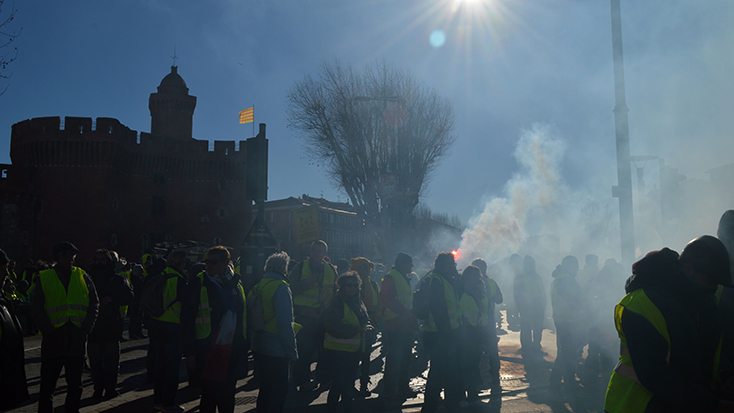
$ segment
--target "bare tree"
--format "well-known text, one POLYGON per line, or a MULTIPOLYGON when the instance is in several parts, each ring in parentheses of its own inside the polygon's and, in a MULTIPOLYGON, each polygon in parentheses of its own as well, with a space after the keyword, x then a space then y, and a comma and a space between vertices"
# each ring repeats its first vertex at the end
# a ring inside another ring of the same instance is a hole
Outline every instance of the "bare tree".
POLYGON ((392 256, 396 245, 403 246, 401 237, 409 235, 413 209, 418 203, 434 170, 454 142, 454 114, 451 104, 409 73, 384 60, 369 64, 360 69, 345 66, 336 60, 322 63, 317 77, 307 75, 295 84, 288 96, 288 113, 289 127, 301 132, 309 155, 324 168, 335 184, 346 192, 355 208, 362 213, 370 229, 374 231, 379 249, 383 257, 392 256))
MULTIPOLYGON (((0 78, 7 79, 12 75, 6 74, 7 66, 17 58, 17 47, 12 47, 11 44, 20 34, 20 28, 17 32, 10 29, 10 26, 15 17, 16 11, 14 3, 11 5, 10 10, 4 18, 2 17, 5 13, 3 8, 5 0, 0 0, 0 28, 0 49, 4 49, 4 53, 0 55, 0 78)), ((0 97, 4 94, 9 85, 6 85, 5 88, 0 91, 0 97)))

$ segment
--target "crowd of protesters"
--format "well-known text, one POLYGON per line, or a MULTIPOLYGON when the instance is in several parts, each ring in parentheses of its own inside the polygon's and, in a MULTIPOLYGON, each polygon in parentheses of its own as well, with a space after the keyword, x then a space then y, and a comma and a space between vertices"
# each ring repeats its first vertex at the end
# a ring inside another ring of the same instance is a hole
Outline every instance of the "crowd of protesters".
MULTIPOLYGON (((498 335, 504 334, 497 306, 504 304, 510 327, 520 331, 520 354, 527 365, 543 359, 542 336, 546 323, 547 294, 550 298, 558 353, 549 378, 549 394, 565 402, 583 388, 609 387, 607 407, 631 403, 616 391, 627 371, 618 346, 623 324, 621 305, 634 303, 630 281, 639 283, 647 264, 670 250, 652 253, 633 266, 634 274, 627 283, 628 295, 614 310, 625 286, 624 267, 610 257, 600 270, 598 256, 589 254, 582 269, 576 256, 566 256, 554 270, 548 290, 533 257, 514 254, 503 264, 490 264, 478 257, 465 268, 458 268, 455 252, 439 252, 430 268, 414 268, 414 256, 397 252, 390 270, 361 256, 331 263, 325 241, 313 241, 307 259, 296 263, 284 252, 273 254, 266 260, 262 277, 243 277, 227 247, 212 246, 197 263, 186 249, 175 249, 160 257, 151 249, 135 264, 104 248, 94 252, 84 271, 74 263, 78 250, 70 241, 53 246, 53 263, 27 261, 23 271, 0 249, 0 399, 0 409, 9 409, 29 400, 24 367, 23 336, 42 333, 41 370, 38 412, 53 412, 53 395, 63 368, 66 385, 65 412, 79 412, 82 389, 82 374, 88 362, 96 401, 118 397, 118 378, 125 317, 129 317, 128 339, 149 339, 147 377, 154 390, 153 410, 169 413, 185 411, 176 401, 181 363, 184 358, 189 384, 200 391, 200 412, 234 412, 237 381, 251 375, 250 382, 258 389, 257 412, 283 412, 289 390, 304 393, 328 390, 327 412, 352 412, 355 399, 370 397, 376 386, 370 380, 374 350, 381 345, 385 368, 379 400, 387 408, 398 408, 417 393, 409 381, 421 359, 430 361, 422 412, 435 412, 442 400, 447 412, 482 403, 479 391, 488 388, 493 399, 502 396, 498 335), (499 286, 513 290, 508 304, 499 286), (581 369, 581 350, 585 348, 587 356, 581 369)), ((690 278, 705 283, 705 266, 713 259, 723 260, 718 239, 703 237, 692 242, 682 256, 694 262, 690 278)), ((707 284, 733 285, 728 267, 725 274, 707 284)), ((667 407, 666 398, 653 392, 651 401, 667 407)), ((725 290, 717 293, 724 305, 733 301, 725 290)), ((718 348, 716 362, 729 350, 718 348)))

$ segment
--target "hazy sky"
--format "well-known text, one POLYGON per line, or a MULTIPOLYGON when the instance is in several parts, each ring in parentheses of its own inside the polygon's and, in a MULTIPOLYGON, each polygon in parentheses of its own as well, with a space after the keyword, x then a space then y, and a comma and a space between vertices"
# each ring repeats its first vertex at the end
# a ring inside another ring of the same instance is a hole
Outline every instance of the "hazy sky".
MULTIPOLYGON (((179 72, 198 101, 194 117, 194 138, 202 140, 243 140, 252 136, 252 125, 238 125, 238 112, 255 104, 255 123, 266 123, 270 147, 270 200, 306 194, 344 201, 348 198, 329 183, 322 172, 304 158, 296 133, 286 127, 285 96, 295 81, 308 72, 315 73, 321 61, 334 58, 355 66, 383 57, 406 69, 454 103, 457 140, 451 154, 437 170, 424 201, 436 211, 457 214, 465 222, 484 209, 485 201, 503 192, 504 185, 519 168, 513 153, 522 133, 540 123, 566 146, 561 172, 564 183, 577 192, 612 202, 610 187, 616 183, 613 109, 614 105, 609 0, 475 0, 463 4, 448 0, 320 0, 180 1, 158 0, 45 2, 17 0, 17 17, 9 29, 23 29, 16 43, 18 57, 5 74, 12 72, 7 92, 0 98, 0 162, 9 163, 11 125, 24 119, 46 116, 114 117, 133 130, 150 132, 148 98, 170 70, 175 45, 179 72)), ((731 138, 734 60, 734 1, 621 0, 632 155, 659 155, 687 176, 708 179, 707 169, 730 163, 734 142, 731 138)))

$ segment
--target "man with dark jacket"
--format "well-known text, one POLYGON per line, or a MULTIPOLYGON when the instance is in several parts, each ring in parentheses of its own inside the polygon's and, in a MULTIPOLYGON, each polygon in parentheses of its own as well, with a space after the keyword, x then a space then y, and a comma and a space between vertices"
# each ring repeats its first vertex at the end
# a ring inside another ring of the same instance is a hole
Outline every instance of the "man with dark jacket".
POLYGON ((546 299, 546 295, 543 280, 537 272, 535 266, 535 261, 530 255, 526 255, 524 259, 523 271, 517 275, 514 280, 513 291, 514 297, 520 316, 520 323, 521 333, 520 337, 522 354, 524 358, 530 358, 534 356, 542 356, 541 350, 541 346, 543 326, 543 321, 545 317, 546 299))
MULTIPOLYGON (((0 410, 12 409, 29 398, 25 373, 24 358, 23 332, 15 311, 13 302, 0 294, 0 410)), ((0 285, 8 275, 7 270, 8 258, 4 251, 0 249, 0 285)))
POLYGON ((98 399, 104 395, 107 400, 120 394, 116 390, 120 353, 120 342, 123 330, 123 316, 119 307, 129 305, 133 298, 133 292, 125 277, 115 273, 115 265, 111 253, 105 249, 100 249, 95 252, 89 273, 95 285, 100 302, 99 315, 94 328, 89 335, 87 348, 94 389, 93 398, 98 399))
POLYGON ((53 413, 53 394, 62 368, 64 369, 67 385, 67 395, 65 405, 65 412, 72 413, 78 412, 82 391, 82 377, 87 336, 93 329, 98 313, 98 298, 94 284, 89 276, 80 268, 73 266, 78 249, 68 241, 54 245, 53 254, 56 265, 50 269, 41 271, 36 282, 31 304, 31 314, 43 337, 41 348, 41 368, 38 413, 53 413))
POLYGON ((436 411, 439 403, 441 390, 445 390, 445 407, 447 411, 459 411, 460 391, 458 376, 458 350, 459 328, 461 324, 461 314, 459 306, 459 296, 455 289, 455 281, 458 276, 455 260, 453 254, 449 252, 442 252, 437 255, 433 269, 422 282, 429 282, 429 314, 423 327, 424 331, 424 344, 429 353, 430 361, 430 368, 425 393, 425 402, 420 412, 431 413, 436 411))
POLYGON ((734 411, 734 403, 720 399, 719 361, 721 330, 715 295, 718 285, 734 287, 729 269, 728 254, 724 245, 713 236, 702 236, 691 241, 680 254, 666 248, 649 253, 632 267, 633 275, 627 280, 626 295, 615 308, 615 321, 621 342, 621 355, 610 380, 605 400, 605 411, 612 413, 634 411, 657 412, 705 412, 734 411))

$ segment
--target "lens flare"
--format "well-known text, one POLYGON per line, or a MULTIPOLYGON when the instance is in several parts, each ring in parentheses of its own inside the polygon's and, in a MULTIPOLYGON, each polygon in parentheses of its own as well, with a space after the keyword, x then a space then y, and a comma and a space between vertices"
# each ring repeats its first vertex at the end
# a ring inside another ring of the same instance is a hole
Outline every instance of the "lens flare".
POLYGON ((440 29, 435 29, 431 34, 429 38, 429 41, 432 47, 437 48, 438 48, 444 45, 446 40, 446 35, 444 31, 440 29))

